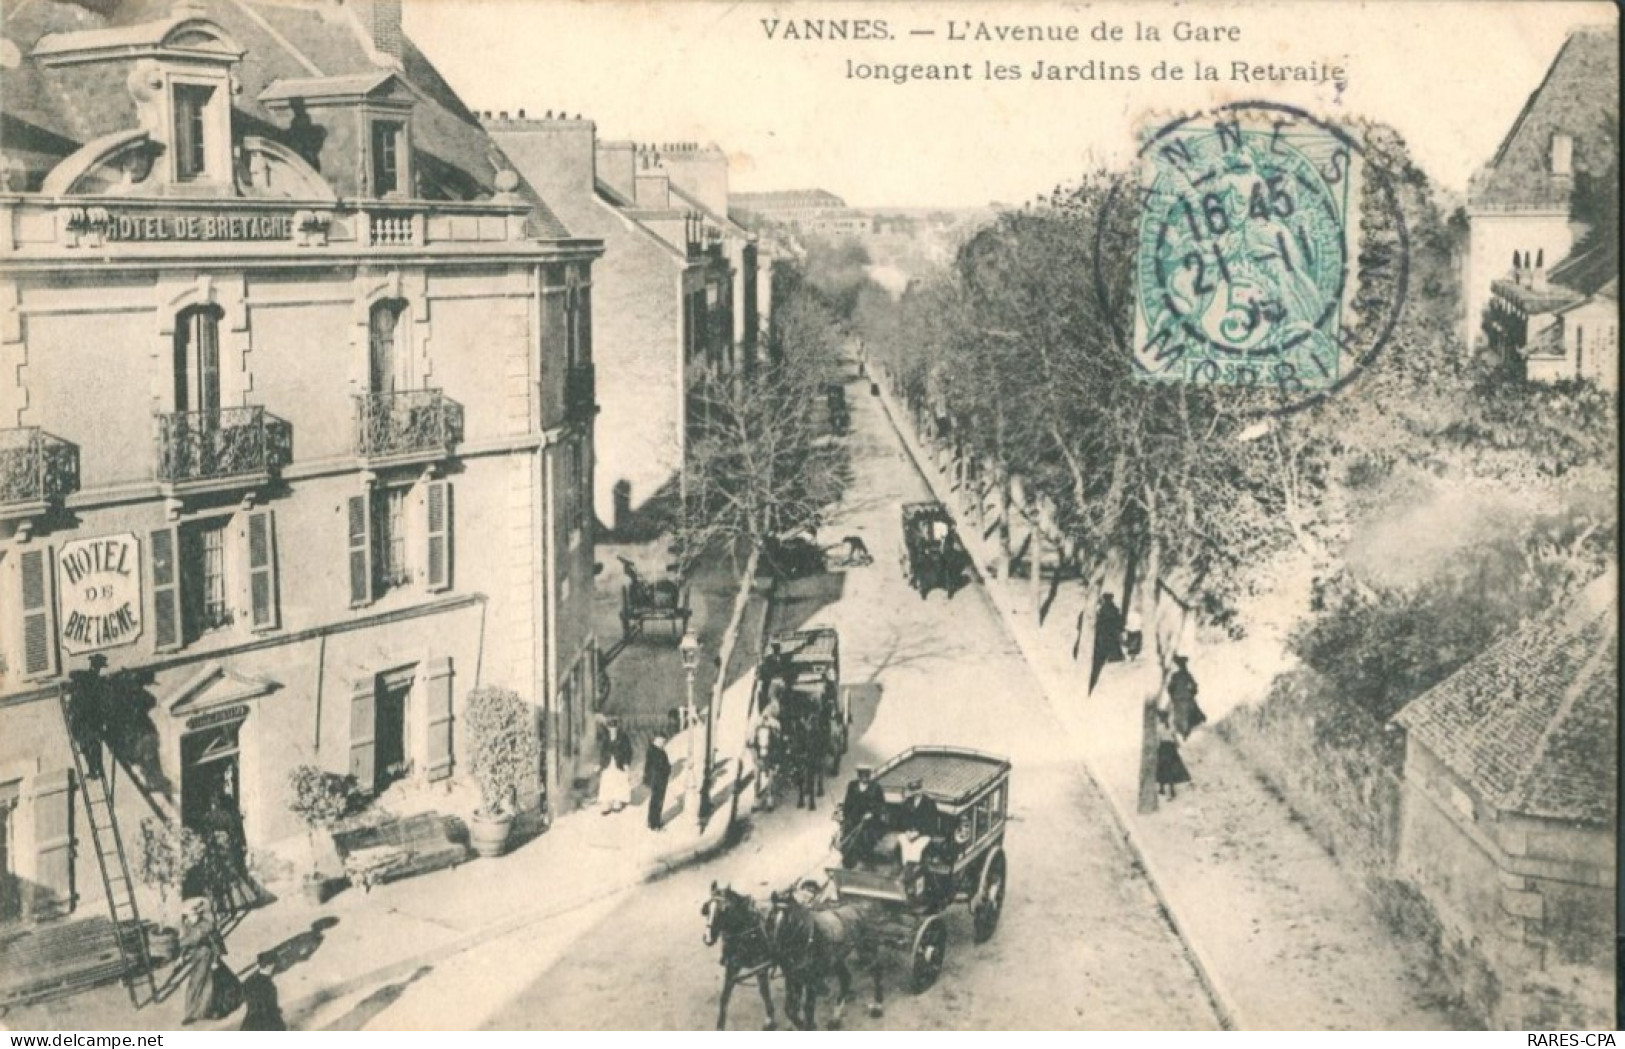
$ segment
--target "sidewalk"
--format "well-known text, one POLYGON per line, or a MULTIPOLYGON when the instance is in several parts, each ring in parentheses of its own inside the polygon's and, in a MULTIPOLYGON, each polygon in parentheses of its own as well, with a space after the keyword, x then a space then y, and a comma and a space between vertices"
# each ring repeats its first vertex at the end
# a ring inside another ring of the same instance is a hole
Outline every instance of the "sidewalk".
MULTIPOLYGON (((1075 624, 1083 600, 1080 585, 1063 586, 1041 625, 1036 618, 1028 580, 984 579, 985 591, 1040 680, 1105 795, 1228 1026, 1246 1029, 1458 1029, 1442 1002, 1423 997, 1420 962, 1388 932, 1357 885, 1213 732, 1200 732, 1183 751, 1197 783, 1151 814, 1137 812, 1142 702, 1156 682, 1154 661, 1109 666, 1093 694, 1086 696, 1088 644, 1082 664, 1072 659, 1075 624)), ((880 400, 908 452, 939 499, 957 511, 965 509, 947 473, 937 467, 882 379, 880 400)), ((1255 653, 1215 649, 1191 653, 1193 666, 1226 667, 1223 675, 1208 674, 1211 688, 1252 693, 1267 681, 1255 653)), ((997 562, 998 549, 966 527, 961 536, 979 568, 997 562)))

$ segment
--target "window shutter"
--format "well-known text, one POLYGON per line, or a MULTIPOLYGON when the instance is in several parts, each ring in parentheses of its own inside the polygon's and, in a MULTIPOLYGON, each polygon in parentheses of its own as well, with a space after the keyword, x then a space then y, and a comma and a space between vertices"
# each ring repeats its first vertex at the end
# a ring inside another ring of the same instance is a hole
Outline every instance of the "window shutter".
POLYGON ((39 776, 34 782, 33 797, 35 860, 33 916, 42 918, 67 913, 74 905, 73 821, 72 816, 73 783, 71 771, 62 769, 39 776))
POLYGON ((355 680, 352 687, 349 745, 350 749, 349 772, 363 790, 372 791, 376 784, 376 681, 371 675, 355 680))
POLYGON ((178 533, 175 527, 155 529, 150 534, 151 572, 153 585, 154 639, 158 650, 178 648, 183 642, 183 601, 180 575, 178 533))
POLYGON ((372 547, 368 499, 365 495, 349 497, 347 501, 349 572, 350 577, 351 607, 368 604, 372 598, 372 547))
POLYGON ((247 550, 251 629, 258 630, 275 629, 279 624, 279 599, 273 510, 264 510, 247 514, 247 550))
POLYGON ((22 622, 22 677, 34 678, 52 675, 57 671, 57 644, 53 590, 53 562, 49 546, 22 551, 19 558, 22 622))
POLYGON ((426 548, 427 588, 432 592, 450 588, 451 527, 450 484, 445 480, 430 480, 425 483, 426 519, 426 548))
POLYGON ((434 781, 450 777, 453 767, 452 732, 453 715, 452 710, 453 680, 451 660, 443 658, 429 661, 425 666, 422 688, 426 709, 426 779, 434 781))

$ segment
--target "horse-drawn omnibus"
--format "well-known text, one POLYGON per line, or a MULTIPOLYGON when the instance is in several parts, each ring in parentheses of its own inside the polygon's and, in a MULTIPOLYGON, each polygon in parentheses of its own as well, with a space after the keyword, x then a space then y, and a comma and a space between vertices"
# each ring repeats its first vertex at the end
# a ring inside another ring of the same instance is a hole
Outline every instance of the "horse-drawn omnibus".
POLYGON ((843 866, 826 868, 828 882, 805 881, 789 891, 773 893, 765 909, 748 896, 716 884, 703 911, 707 920, 706 942, 722 944, 725 973, 718 1018, 719 1029, 725 1025, 728 1000, 735 985, 753 978, 758 983, 770 1027, 777 1023, 768 982, 775 969, 785 978, 786 1015, 800 1028, 816 1027, 816 1001, 829 976, 837 980, 836 1009, 830 1026, 839 1026, 852 996, 853 968, 870 973, 874 982, 870 1016, 882 1015, 884 969, 889 958, 907 956, 910 988, 916 995, 929 989, 941 973, 947 952, 947 913, 955 902, 968 905, 975 943, 986 942, 996 931, 1005 899, 1007 871, 1004 837, 1009 808, 1010 761, 998 756, 962 747, 918 746, 880 765, 871 778, 880 794, 875 816, 887 830, 861 862, 849 867, 840 833, 843 866), (911 807, 930 802, 930 834, 922 835, 911 807))

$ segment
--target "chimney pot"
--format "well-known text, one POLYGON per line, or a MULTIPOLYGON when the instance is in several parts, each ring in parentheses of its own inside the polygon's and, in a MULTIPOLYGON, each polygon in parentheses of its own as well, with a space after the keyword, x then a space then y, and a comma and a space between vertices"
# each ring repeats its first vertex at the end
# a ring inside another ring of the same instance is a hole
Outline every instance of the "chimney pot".
POLYGON ((517 110, 517 115, 518 119, 522 120, 526 118, 526 113, 525 109, 521 108, 517 110))
POLYGON ((507 111, 499 111, 499 119, 506 120, 508 119, 508 115, 507 111))

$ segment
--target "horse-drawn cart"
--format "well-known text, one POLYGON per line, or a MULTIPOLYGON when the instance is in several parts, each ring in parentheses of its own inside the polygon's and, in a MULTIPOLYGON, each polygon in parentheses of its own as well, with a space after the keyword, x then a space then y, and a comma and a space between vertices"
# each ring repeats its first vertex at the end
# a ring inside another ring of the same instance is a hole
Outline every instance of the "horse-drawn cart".
POLYGON ((997 927, 1005 896, 1007 862, 1003 846, 1008 809, 1009 760, 979 751, 958 747, 924 746, 909 749, 877 769, 873 777, 884 795, 886 816, 894 826, 906 821, 902 811, 912 782, 936 810, 938 827, 917 865, 881 859, 881 869, 827 868, 835 901, 864 900, 880 903, 882 938, 890 948, 908 951, 912 988, 919 994, 934 984, 946 956, 947 932, 943 912, 955 902, 969 905, 976 943, 989 939, 997 927))
POLYGON ((632 561, 624 557, 619 557, 627 580, 623 586, 620 617, 624 638, 630 638, 634 632, 641 632, 648 621, 664 621, 670 625, 673 637, 680 637, 686 632, 692 612, 687 599, 687 588, 675 574, 650 582, 645 580, 632 561))
POLYGON ((953 517, 947 508, 939 502, 924 501, 903 504, 901 514, 903 538, 902 569, 911 587, 917 590, 923 600, 933 588, 941 588, 951 595, 957 590, 965 560, 953 517))

